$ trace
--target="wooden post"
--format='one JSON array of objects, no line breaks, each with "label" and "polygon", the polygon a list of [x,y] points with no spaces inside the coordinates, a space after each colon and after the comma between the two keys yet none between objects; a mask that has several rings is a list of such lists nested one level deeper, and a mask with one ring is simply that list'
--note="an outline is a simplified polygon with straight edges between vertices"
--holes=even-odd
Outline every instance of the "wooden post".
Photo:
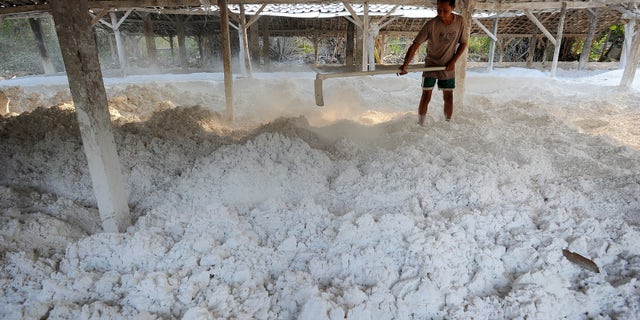
[{"label": "wooden post", "polygon": [[186,43],[186,39],[184,27],[184,16],[180,15],[176,15],[176,29],[178,41],[179,61],[182,69],[188,69],[188,63]]},{"label": "wooden post", "polygon": [[380,28],[376,23],[371,23],[370,21],[369,25],[368,38],[368,48],[367,46],[368,54],[369,71],[373,71],[376,69],[375,50],[375,41],[377,36],[378,36]]},{"label": "wooden post", "polygon": [[149,58],[149,62],[151,66],[157,66],[158,63],[157,58],[157,53],[154,34],[153,27],[152,17],[150,13],[144,14],[143,22],[143,26],[148,58]]},{"label": "wooden post", "polygon": [[590,25],[589,30],[584,42],[583,49],[580,56],[579,61],[579,68],[581,71],[585,67],[589,60],[589,57],[591,50],[597,27],[597,23],[599,12],[597,7],[594,12],[588,11],[590,16]]},{"label": "wooden post", "polygon": [[240,55],[241,69],[242,73],[250,78],[253,78],[252,72],[252,68],[250,55],[248,43],[248,29],[246,17],[245,12],[244,4],[240,4],[240,21],[238,30],[240,43]]},{"label": "wooden post", "polygon": [[204,37],[200,33],[194,36],[198,47],[198,50],[200,65],[205,65],[203,64],[204,60]]},{"label": "wooden post", "polygon": [[482,30],[490,37],[491,41],[489,50],[488,69],[490,72],[493,68],[493,62],[495,51],[495,45],[498,40],[497,36],[498,26],[498,18],[494,18],[493,25],[493,31],[489,31],[477,18],[472,18],[472,21],[474,21],[478,27]]},{"label": "wooden post", "polygon": [[266,16],[262,18],[263,30],[262,38],[263,42],[262,47],[262,53],[264,66],[267,71],[270,66],[270,37],[269,20],[270,20],[268,16]]},{"label": "wooden post", "polygon": [[[624,26],[624,33],[625,37],[622,50],[621,57],[619,63],[619,68],[624,69],[628,60],[631,50],[633,38],[634,33],[637,20],[635,19],[630,19]],[[603,54],[606,50],[603,47]]]},{"label": "wooden post", "polygon": [[362,36],[363,36],[361,28],[356,28],[356,33],[354,51],[354,61],[356,69],[359,68],[361,72],[364,64],[364,63],[362,59],[363,55],[363,45]]},{"label": "wooden post", "polygon": [[318,35],[316,31],[313,36],[313,40],[314,54],[314,66],[317,66],[318,64]]},{"label": "wooden post", "polygon": [[[467,48],[456,63],[455,71],[456,85],[454,92],[454,104],[455,108],[464,108],[465,87],[466,73],[468,54],[468,45]],[[475,0],[463,0],[459,2],[462,5],[461,14],[464,19],[465,31],[468,37],[470,36],[472,18],[472,14],[475,8],[477,1]]]},{"label": "wooden post", "polygon": [[[493,72],[496,43],[497,41],[492,38],[491,40],[489,52],[488,70]],[[496,38],[497,37],[498,29],[498,18],[495,18],[493,22],[493,34]]]},{"label": "wooden post", "polygon": [[173,35],[169,35],[169,40],[171,56],[172,65],[174,65],[176,64],[175,49]]},{"label": "wooden post", "polygon": [[227,120],[232,122],[234,118],[233,105],[233,82],[231,64],[231,50],[230,45],[229,22],[227,0],[218,0],[218,5],[220,9],[220,25],[223,55],[224,74],[225,94],[227,113]]},{"label": "wooden post", "polygon": [[258,24],[253,24],[249,29],[249,48],[250,56],[252,61],[252,65],[260,65],[260,54],[259,56],[260,51],[259,46],[259,33]]},{"label": "wooden post", "polygon": [[355,26],[352,22],[347,20],[347,31],[346,40],[345,65],[348,67],[353,67],[354,63],[354,58],[355,36]]},{"label": "wooden post", "polygon": [[528,53],[526,61],[526,67],[530,67],[532,66],[535,59],[535,53],[537,45],[538,35],[538,29],[534,27],[533,29],[533,33],[530,39],[529,44]]},{"label": "wooden post", "polygon": [[87,158],[94,191],[102,223],[103,231],[108,232],[123,232],[131,223],[125,188],[112,131],[105,90],[92,29],[87,0],[75,1],[73,6],[68,5],[67,1],[59,0],[50,0],[50,12],[53,16],[69,83],[70,90],[73,98],[84,149]]},{"label": "wooden post", "polygon": [[120,72],[122,77],[126,76],[127,60],[125,53],[124,46],[120,32],[117,18],[114,12],[110,12],[111,23],[114,27],[113,32],[114,30],[114,37],[115,37],[118,56],[120,67]]},{"label": "wooden post", "polygon": [[362,37],[362,71],[368,71],[370,63],[369,60],[369,53],[368,55],[369,48],[368,44],[369,40],[369,27],[368,6],[368,2],[365,1],[363,5],[363,14]]},{"label": "wooden post", "polygon": [[45,44],[40,19],[34,18],[29,18],[29,23],[36,40],[38,49],[41,59],[45,75],[46,74],[51,74],[55,72],[55,69],[53,65],[49,56],[48,51]]},{"label": "wooden post", "polygon": [[214,34],[212,32],[208,32],[203,35],[202,47],[203,45],[202,52],[202,57],[204,62],[203,66],[209,68],[214,65],[213,58],[216,51],[214,48],[215,38]]},{"label": "wooden post", "polygon": [[553,60],[551,72],[551,76],[555,78],[556,74],[559,56],[560,55],[561,43],[563,35],[564,23],[566,15],[567,7],[567,3],[563,1],[559,20],[556,40]]},{"label": "wooden post", "polygon": [[636,28],[630,48],[629,56],[626,64],[620,84],[620,87],[625,88],[630,88],[632,83],[634,79],[637,68],[640,61],[640,30],[636,30],[639,28]]}]

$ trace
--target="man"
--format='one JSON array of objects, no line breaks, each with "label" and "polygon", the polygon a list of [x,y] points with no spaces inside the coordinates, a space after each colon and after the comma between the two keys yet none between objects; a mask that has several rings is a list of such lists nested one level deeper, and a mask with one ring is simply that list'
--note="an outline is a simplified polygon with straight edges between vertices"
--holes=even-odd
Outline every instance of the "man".
[{"label": "man", "polygon": [[443,93],[445,120],[450,121],[453,111],[453,91],[455,87],[455,64],[467,47],[468,39],[468,34],[465,30],[465,24],[462,17],[453,13],[455,6],[455,0],[437,0],[437,17],[428,21],[423,27],[407,51],[403,64],[400,68],[399,76],[407,73],[407,68],[420,46],[427,40],[427,55],[425,61],[425,67],[432,67],[445,66],[445,71],[432,71],[423,73],[423,90],[418,110],[420,126],[424,125],[428,107],[432,94],[432,90],[437,81],[438,87]]}]

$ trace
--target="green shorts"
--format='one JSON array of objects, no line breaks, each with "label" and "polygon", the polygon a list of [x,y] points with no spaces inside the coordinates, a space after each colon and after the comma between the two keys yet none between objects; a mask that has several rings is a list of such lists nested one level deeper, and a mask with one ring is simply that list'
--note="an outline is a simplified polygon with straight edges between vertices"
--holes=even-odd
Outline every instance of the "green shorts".
[{"label": "green shorts", "polygon": [[437,79],[437,83],[438,87],[441,90],[451,90],[455,89],[455,78],[447,79],[446,80],[433,78],[434,77],[426,77],[424,78],[423,79],[423,84],[422,86],[423,90],[431,90],[434,88]]}]

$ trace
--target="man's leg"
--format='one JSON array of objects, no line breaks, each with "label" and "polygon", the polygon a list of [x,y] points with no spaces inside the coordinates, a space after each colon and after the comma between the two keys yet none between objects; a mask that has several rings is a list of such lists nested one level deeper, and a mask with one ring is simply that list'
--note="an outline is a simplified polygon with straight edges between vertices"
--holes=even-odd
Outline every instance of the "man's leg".
[{"label": "man's leg", "polygon": [[429,105],[432,95],[432,90],[436,83],[436,79],[429,77],[424,77],[422,85],[422,93],[420,101],[418,110],[419,118],[419,124],[423,127],[425,121],[428,108],[428,103]]},{"label": "man's leg", "polygon": [[423,126],[425,121],[428,108],[428,105],[430,102],[432,94],[432,90],[430,89],[423,89],[422,95],[420,101],[418,110],[419,118],[419,123],[422,127]]},{"label": "man's leg", "polygon": [[443,90],[444,109],[444,113],[446,121],[448,121],[451,119],[453,111],[453,90]]},{"label": "man's leg", "polygon": [[455,88],[455,78],[449,79],[438,79],[438,87],[443,91],[444,109],[444,113],[446,121],[448,121],[451,119],[453,111],[453,92]]}]

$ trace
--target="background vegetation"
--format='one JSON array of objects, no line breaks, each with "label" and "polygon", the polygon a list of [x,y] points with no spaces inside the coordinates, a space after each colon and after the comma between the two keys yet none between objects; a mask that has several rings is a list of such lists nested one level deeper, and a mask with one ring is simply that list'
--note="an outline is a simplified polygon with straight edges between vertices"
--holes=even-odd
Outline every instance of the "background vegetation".
[{"label": "background vegetation", "polygon": [[[0,76],[6,78],[23,75],[44,73],[35,38],[28,19],[5,19],[0,25]],[[310,39],[303,37],[272,37],[268,46],[270,61],[293,62],[308,64],[345,64],[345,38],[328,38],[318,41],[318,58],[316,62],[314,44]],[[624,28],[616,25],[596,37],[590,53],[590,61],[603,61],[619,59],[619,50],[622,46],[624,35]],[[203,68],[220,63],[219,43],[212,43],[193,37],[186,37],[188,63],[190,67]],[[518,38],[507,40],[502,39],[497,44],[495,62],[525,62],[528,55],[530,38]],[[96,37],[101,63],[104,69],[119,69],[116,46],[113,34],[102,28],[96,28]],[[406,37],[388,37],[383,48],[376,47],[381,63],[394,64],[401,63],[405,53],[414,38]],[[123,35],[129,67],[150,67],[150,62],[146,53],[145,38],[141,35]],[[157,66],[166,68],[177,67],[178,46],[176,37],[155,37],[158,58]],[[56,71],[61,72],[64,68],[57,39],[51,18],[39,18],[48,52]],[[471,37],[469,48],[469,61],[488,61],[490,37]],[[584,45],[583,39],[575,38],[563,38],[560,61],[570,61],[578,59]],[[553,54],[553,46],[547,45],[542,37],[536,46],[535,61],[550,60]],[[238,48],[237,38],[232,37],[232,49],[236,56]],[[419,60],[426,55],[426,46],[422,46],[417,55]],[[260,57],[254,57],[254,61],[261,63]]]}]

